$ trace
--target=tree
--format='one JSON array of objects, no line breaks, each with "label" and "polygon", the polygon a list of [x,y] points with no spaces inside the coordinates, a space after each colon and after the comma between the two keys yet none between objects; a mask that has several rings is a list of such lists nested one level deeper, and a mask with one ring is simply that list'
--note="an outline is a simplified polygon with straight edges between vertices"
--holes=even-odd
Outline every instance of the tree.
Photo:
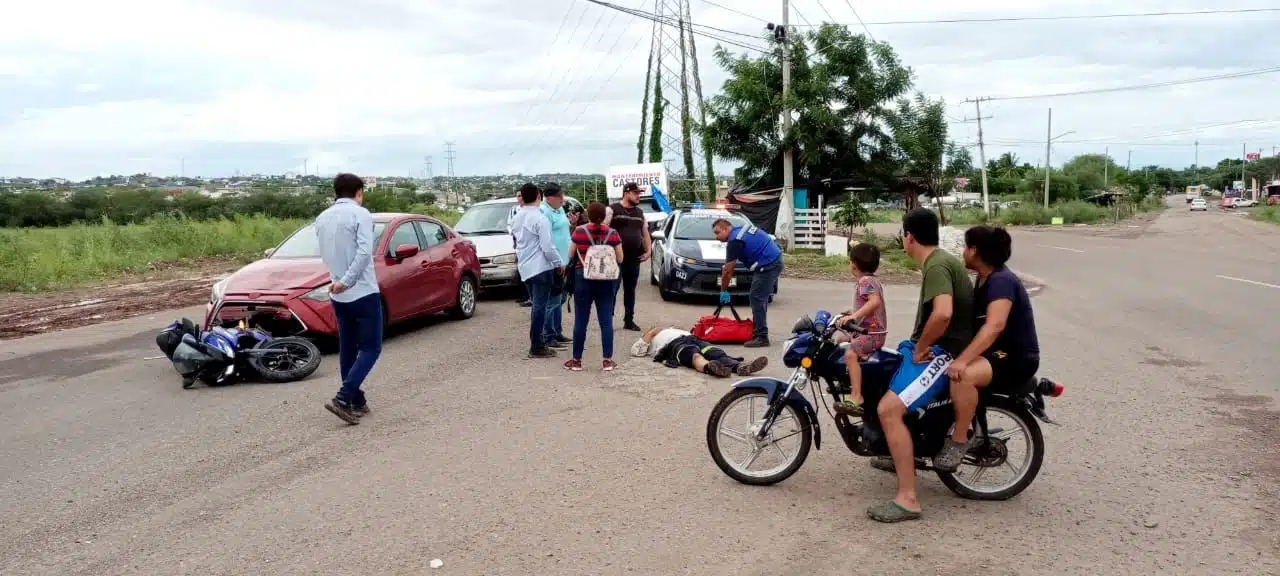
[{"label": "tree", "polygon": [[[898,104],[897,110],[887,118],[896,146],[896,151],[900,161],[899,179],[912,179],[923,193],[932,198],[938,197],[943,191],[941,183],[944,175],[944,157],[949,149],[954,153],[955,145],[947,141],[948,128],[945,112],[945,103],[941,100],[932,100],[918,92],[913,99],[903,99]],[[946,216],[940,212],[944,222]]]},{"label": "tree", "polygon": [[870,214],[862,204],[856,194],[852,194],[843,201],[833,213],[831,219],[832,223],[846,229],[850,238],[854,238],[854,229],[867,226],[870,219]]},{"label": "tree", "polygon": [[898,171],[893,139],[886,129],[897,100],[909,92],[912,80],[911,70],[903,66],[889,44],[876,43],[839,25],[824,24],[817,30],[792,38],[792,90],[788,104],[796,115],[790,134],[782,134],[780,122],[784,105],[781,92],[781,47],[761,57],[737,56],[718,46],[714,58],[729,75],[720,92],[705,104],[707,122],[701,129],[711,152],[718,157],[742,162],[735,175],[739,181],[778,187],[783,181],[781,153],[784,146],[794,146],[796,158],[793,177],[798,182],[827,177],[851,178],[885,186],[893,183]]}]

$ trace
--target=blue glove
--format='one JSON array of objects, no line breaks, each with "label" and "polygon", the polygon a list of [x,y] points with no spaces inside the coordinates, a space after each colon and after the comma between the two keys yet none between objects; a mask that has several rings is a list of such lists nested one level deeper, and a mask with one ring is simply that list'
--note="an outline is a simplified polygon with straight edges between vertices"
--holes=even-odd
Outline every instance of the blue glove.
[{"label": "blue glove", "polygon": [[721,291],[719,296],[719,300],[720,304],[729,304],[731,300],[730,292],[726,291]]}]

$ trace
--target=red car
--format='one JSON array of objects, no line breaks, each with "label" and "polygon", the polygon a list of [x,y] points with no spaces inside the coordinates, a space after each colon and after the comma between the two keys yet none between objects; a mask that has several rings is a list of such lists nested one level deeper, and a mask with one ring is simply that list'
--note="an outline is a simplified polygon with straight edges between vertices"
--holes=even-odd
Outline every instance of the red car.
[{"label": "red car", "polygon": [[[384,321],[389,324],[418,316],[448,311],[458,318],[469,318],[474,314],[480,266],[474,245],[441,222],[428,216],[409,214],[377,213],[373,215],[375,225],[374,267],[382,297]],[[299,229],[275,248],[267,251],[267,257],[244,267],[214,285],[210,301],[206,308],[205,327],[233,325],[243,320],[279,336],[294,334],[337,336],[337,327],[328,292],[329,274],[319,255],[319,244],[312,223]]]}]

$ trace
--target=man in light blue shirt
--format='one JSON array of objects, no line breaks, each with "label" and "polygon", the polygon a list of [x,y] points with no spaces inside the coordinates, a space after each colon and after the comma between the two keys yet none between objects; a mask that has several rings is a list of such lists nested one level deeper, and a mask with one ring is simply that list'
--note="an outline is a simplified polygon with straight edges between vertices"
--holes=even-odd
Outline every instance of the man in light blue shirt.
[{"label": "man in light blue shirt", "polygon": [[556,356],[556,352],[547,346],[544,336],[547,304],[553,282],[558,281],[565,268],[565,263],[553,243],[550,222],[541,210],[539,200],[542,193],[536,185],[528,183],[519,188],[523,205],[512,220],[512,231],[516,244],[518,273],[529,290],[531,304],[530,345],[529,358],[547,358]]},{"label": "man in light blue shirt", "polygon": [[[548,218],[553,245],[564,263],[568,264],[571,235],[569,220],[563,207],[564,201],[563,191],[557,183],[549,183],[543,189],[544,200],[541,206],[541,211]],[[563,277],[554,282],[548,300],[544,333],[545,340],[548,347],[564,350],[572,340],[563,336],[562,321],[563,300],[568,296],[563,292]]]},{"label": "man in light blue shirt", "polygon": [[319,215],[314,224],[322,258],[330,275],[329,298],[338,326],[341,388],[333,400],[325,404],[325,408],[349,424],[357,424],[369,411],[361,386],[380,356],[383,324],[381,298],[375,273],[373,252],[376,242],[373,217],[363,206],[364,181],[354,174],[342,173],[335,177],[333,187],[337,198],[333,205]]}]

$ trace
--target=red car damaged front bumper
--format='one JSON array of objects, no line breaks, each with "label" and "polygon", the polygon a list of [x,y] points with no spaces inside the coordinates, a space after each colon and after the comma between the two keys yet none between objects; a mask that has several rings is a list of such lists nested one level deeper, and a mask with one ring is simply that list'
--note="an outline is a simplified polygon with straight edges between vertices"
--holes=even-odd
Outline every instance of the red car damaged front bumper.
[{"label": "red car damaged front bumper", "polygon": [[300,297],[308,291],[303,290],[295,294],[270,293],[226,294],[221,300],[206,304],[205,329],[215,326],[231,326],[243,321],[252,326],[260,327],[275,336],[300,335],[315,335],[337,337],[336,320],[330,303]]}]

